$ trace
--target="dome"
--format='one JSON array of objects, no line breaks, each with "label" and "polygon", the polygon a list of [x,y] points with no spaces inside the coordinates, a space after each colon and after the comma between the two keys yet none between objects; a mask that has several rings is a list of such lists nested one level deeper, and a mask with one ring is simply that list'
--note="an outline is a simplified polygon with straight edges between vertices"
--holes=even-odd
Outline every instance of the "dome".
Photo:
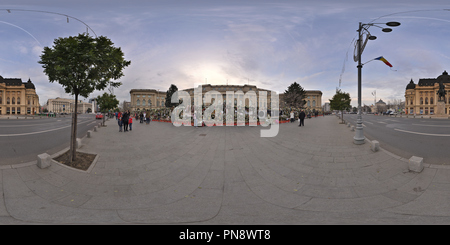
[{"label": "dome", "polygon": [[450,75],[445,71],[442,73],[443,74],[437,77],[437,81],[439,84],[442,80],[443,83],[450,83]]},{"label": "dome", "polygon": [[30,79],[29,79],[27,83],[25,83],[25,88],[28,89],[35,89],[35,87],[33,83],[32,83]]},{"label": "dome", "polygon": [[409,89],[415,89],[416,83],[415,85],[413,81],[412,78],[410,82],[406,87],[407,91]]}]

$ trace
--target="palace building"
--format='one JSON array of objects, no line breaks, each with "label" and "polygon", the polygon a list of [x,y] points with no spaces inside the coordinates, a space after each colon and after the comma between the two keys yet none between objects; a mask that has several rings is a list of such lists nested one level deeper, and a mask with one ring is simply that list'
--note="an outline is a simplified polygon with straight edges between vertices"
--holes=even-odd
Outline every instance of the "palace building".
[{"label": "palace building", "polygon": [[39,102],[39,98],[36,93],[35,86],[30,79],[26,82],[22,82],[21,78],[4,78],[0,75],[0,115],[33,115],[40,112],[39,111],[40,106]]},{"label": "palace building", "polygon": [[[58,97],[54,99],[48,99],[47,104],[47,108],[49,112],[58,113],[73,113],[75,109],[75,99],[61,98]],[[77,112],[80,113],[86,113],[89,111],[94,112],[96,108],[93,108],[93,103],[88,103],[81,100],[79,100],[77,104]]]},{"label": "palace building", "polygon": [[441,81],[445,87],[447,94],[445,98],[445,109],[444,111],[446,115],[450,115],[450,76],[445,70],[441,75],[436,78],[420,78],[417,84],[411,79],[410,83],[406,86],[405,99],[405,106],[406,114],[415,115],[435,115],[437,108],[438,97],[437,92],[439,89],[439,85]]},{"label": "palace building", "polygon": [[[158,91],[154,89],[131,89],[130,94],[131,99],[130,106],[130,111],[139,111],[151,109],[160,109],[165,107],[166,92]],[[259,92],[263,91],[267,92],[267,105],[270,106],[271,100],[271,91],[266,89],[259,88],[254,85],[220,85],[202,84],[202,95],[210,91],[216,91],[220,93],[223,101],[226,101],[226,92],[229,91],[236,92],[241,91],[245,94],[250,91],[255,91],[258,100]],[[322,111],[322,92],[318,90],[306,90],[305,99],[306,103],[304,108],[308,110]],[[189,93],[191,97],[191,104],[194,105],[194,88],[188,88],[188,89],[181,90]],[[284,95],[282,92],[279,96],[279,109],[285,107],[284,99]],[[246,100],[244,105],[248,106],[248,100]]]}]

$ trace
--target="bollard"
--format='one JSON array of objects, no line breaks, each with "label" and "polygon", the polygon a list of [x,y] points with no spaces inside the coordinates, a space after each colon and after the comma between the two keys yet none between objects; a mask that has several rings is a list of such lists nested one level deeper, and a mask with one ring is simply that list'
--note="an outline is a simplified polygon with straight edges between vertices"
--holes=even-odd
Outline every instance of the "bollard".
[{"label": "bollard", "polygon": [[89,130],[87,132],[87,138],[91,138],[91,134],[92,132],[93,131]]},{"label": "bollard", "polygon": [[81,140],[82,139],[78,138],[76,140],[76,148],[79,149],[80,148],[82,144],[81,145]]},{"label": "bollard", "polygon": [[355,127],[353,126],[351,126],[351,131],[354,131],[355,129]]},{"label": "bollard", "polygon": [[47,168],[51,166],[51,158],[49,154],[45,153],[44,153],[37,156],[37,166],[42,169],[45,168]]},{"label": "bollard", "polygon": [[423,158],[414,156],[412,156],[409,160],[408,166],[410,171],[417,172],[419,172],[418,173],[422,171],[424,167],[423,166]]},{"label": "bollard", "polygon": [[97,130],[97,126],[94,126],[94,132],[98,131]]},{"label": "bollard", "polygon": [[373,141],[371,141],[371,149],[374,153],[375,152],[379,151],[379,142],[375,140]]}]

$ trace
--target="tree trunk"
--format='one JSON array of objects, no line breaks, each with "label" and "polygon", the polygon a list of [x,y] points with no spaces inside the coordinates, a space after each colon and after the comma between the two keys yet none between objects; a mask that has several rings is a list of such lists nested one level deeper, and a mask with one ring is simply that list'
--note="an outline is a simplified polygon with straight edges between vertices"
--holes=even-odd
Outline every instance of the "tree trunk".
[{"label": "tree trunk", "polygon": [[72,116],[72,128],[71,133],[70,150],[69,148],[70,154],[69,153],[70,157],[69,159],[71,163],[72,162],[76,160],[76,148],[77,130],[77,119],[78,101],[77,103],[78,98],[78,94],[75,94],[75,108],[74,112]]}]

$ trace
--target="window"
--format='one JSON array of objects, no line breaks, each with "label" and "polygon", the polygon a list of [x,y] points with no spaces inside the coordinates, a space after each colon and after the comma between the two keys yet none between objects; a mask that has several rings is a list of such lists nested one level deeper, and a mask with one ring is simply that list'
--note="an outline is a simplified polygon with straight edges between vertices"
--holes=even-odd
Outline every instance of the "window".
[{"label": "window", "polygon": [[424,104],[423,103],[423,98],[421,96],[420,101],[420,105]]},{"label": "window", "polygon": [[425,99],[425,103],[427,106],[428,102],[428,97],[426,97]]},{"label": "window", "polygon": [[432,96],[430,99],[430,104],[434,104],[434,100]]},{"label": "window", "polygon": [[10,99],[11,98],[7,97],[7,102],[8,106],[10,103]]},{"label": "window", "polygon": [[12,101],[11,99],[13,105],[14,103],[15,105],[15,97],[12,97]]},{"label": "window", "polygon": [[140,106],[140,100],[138,99],[136,103],[137,106]]},{"label": "window", "polygon": [[18,97],[17,100],[17,104],[20,105],[20,97]]},{"label": "window", "polygon": [[146,106],[146,101],[144,99],[142,102],[142,106]]}]

